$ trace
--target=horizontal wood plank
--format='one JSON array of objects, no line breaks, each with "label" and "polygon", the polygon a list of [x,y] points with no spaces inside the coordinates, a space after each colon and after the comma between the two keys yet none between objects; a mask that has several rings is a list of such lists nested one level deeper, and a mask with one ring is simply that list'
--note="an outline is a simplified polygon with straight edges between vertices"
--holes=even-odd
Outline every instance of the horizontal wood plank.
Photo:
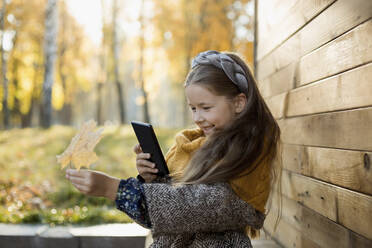
[{"label": "horizontal wood plank", "polygon": [[304,87],[293,90],[289,93],[287,111],[284,115],[291,116],[304,115],[325,112],[355,108],[360,107],[372,106],[372,62],[356,69],[349,71]]},{"label": "horizontal wood plank", "polygon": [[370,195],[372,195],[372,169],[371,167],[372,153],[368,152],[352,151],[346,150],[304,146],[284,144],[283,147],[283,167],[288,170],[301,174],[312,177],[346,188]]},{"label": "horizontal wood plank", "polygon": [[334,40],[328,44],[303,57],[300,61],[299,70],[299,80],[297,83],[298,86],[307,84],[323,78],[331,76],[341,72],[358,66],[372,61],[372,20],[370,20],[362,24],[351,31]]},{"label": "horizontal wood plank", "polygon": [[[322,10],[309,16],[314,17],[311,21],[303,19],[303,25],[297,26],[304,14],[299,11],[291,14],[287,11],[302,8],[307,4],[313,5],[315,1],[286,0],[282,2],[277,0],[259,0],[258,31],[258,59],[257,76],[259,89],[267,104],[280,125],[282,132],[283,148],[283,166],[282,189],[285,200],[283,204],[283,218],[274,236],[284,247],[372,247],[372,172],[370,163],[372,158],[372,80],[372,1],[362,0],[341,0],[333,1]],[[273,222],[272,212],[268,214],[265,229],[272,232]],[[260,6],[260,2],[269,7]]]},{"label": "horizontal wood plank", "polygon": [[[316,1],[298,0],[296,1],[289,0],[285,1],[281,1],[277,8],[273,9],[265,9],[266,14],[259,15],[259,20],[265,23],[274,23],[267,31],[266,36],[262,35],[261,39],[263,42],[258,42],[258,51],[257,58],[260,59],[271,51],[298,30],[311,19],[335,1],[336,0],[324,0]],[[268,15],[266,11],[271,11]]]},{"label": "horizontal wood plank", "polygon": [[323,183],[304,176],[301,176],[297,174],[291,173],[287,171],[283,171],[282,176],[282,193],[289,198],[306,206],[312,209],[326,217],[334,221],[338,220],[337,219],[337,201],[336,203],[337,194],[336,190],[332,187],[330,187]]},{"label": "horizontal wood plank", "polygon": [[284,114],[286,105],[286,101],[288,93],[283,93],[272,97],[268,99],[266,99],[266,102],[271,112],[276,119],[280,119],[284,117]]},{"label": "horizontal wood plank", "polygon": [[307,54],[321,45],[333,39],[339,35],[349,30],[372,17],[372,1],[366,0],[338,0],[331,6],[324,11],[306,26],[301,31],[300,40],[301,38],[301,55]]},{"label": "horizontal wood plank", "polygon": [[[347,0],[338,0],[300,30],[299,32],[292,36],[276,49],[262,59],[258,59],[257,77],[259,80],[263,80],[291,63],[298,63],[300,57],[305,55],[335,38],[352,29],[372,17],[372,1],[360,0],[351,1]],[[264,15],[270,15],[270,11],[265,11]],[[264,40],[259,40],[258,43],[264,42]],[[332,22],[328,21],[332,18]]]},{"label": "horizontal wood plank", "polygon": [[371,126],[372,120],[372,107],[362,109],[343,111],[332,113],[318,114],[309,116],[289,118],[278,121],[282,132],[282,139],[284,143],[313,146],[330,147],[335,148],[372,151],[372,130]]},{"label": "horizontal wood plank", "polygon": [[340,188],[337,189],[338,207],[338,213],[339,223],[360,234],[372,240],[372,197],[362,194]]},{"label": "horizontal wood plank", "polygon": [[[257,32],[258,38],[261,42],[259,43],[264,43],[257,50],[257,58],[261,58],[266,52],[261,49],[270,44],[270,32],[275,29],[278,25],[280,23],[285,19],[291,7],[295,5],[297,0],[259,0],[257,6],[257,21],[258,19],[257,28]],[[267,14],[271,15],[271,18],[268,18]]]},{"label": "horizontal wood plank", "polygon": [[[298,174],[302,174],[308,176],[312,176],[310,173],[311,167],[310,169],[308,154],[308,148],[310,147],[300,145],[284,144],[282,144],[282,160],[283,168],[296,173]],[[327,148],[323,148],[321,149],[325,149]]]},{"label": "horizontal wood plank", "polygon": [[266,57],[257,63],[258,68],[257,69],[257,76],[258,80],[262,80],[283,68],[291,63],[296,62],[297,65],[301,56],[300,51],[300,38],[297,33],[284,43],[277,49],[276,49]]},{"label": "horizontal wood plank", "polygon": [[281,245],[285,247],[302,248],[320,248],[320,246],[315,243],[307,238],[300,230],[295,229],[292,225],[288,223],[288,221],[282,218],[279,223],[275,232],[274,231],[274,227],[276,219],[276,215],[275,215],[274,211],[271,211],[266,218],[264,226],[265,231],[269,233],[272,237],[275,240]]},{"label": "horizontal wood plank", "polygon": [[285,196],[311,209],[335,222],[336,222],[369,239],[372,239],[372,217],[371,213],[372,205],[372,197],[367,195],[356,192],[326,183],[301,175],[284,170],[282,176],[282,191]]},{"label": "horizontal wood plank", "polygon": [[[327,218],[308,208],[282,195],[282,219],[286,221],[294,228],[299,231],[310,240],[312,241],[321,247],[336,247],[340,248],[345,247],[345,248],[352,247],[370,247],[372,244],[372,240],[364,237]],[[274,195],[274,201],[277,201],[278,195]],[[277,210],[276,206],[271,210],[275,213]]]},{"label": "horizontal wood plank", "polygon": [[277,72],[263,80],[259,85],[259,89],[262,96],[265,98],[277,95],[278,94],[290,91],[292,89],[295,87],[295,75],[296,63],[292,63]]}]

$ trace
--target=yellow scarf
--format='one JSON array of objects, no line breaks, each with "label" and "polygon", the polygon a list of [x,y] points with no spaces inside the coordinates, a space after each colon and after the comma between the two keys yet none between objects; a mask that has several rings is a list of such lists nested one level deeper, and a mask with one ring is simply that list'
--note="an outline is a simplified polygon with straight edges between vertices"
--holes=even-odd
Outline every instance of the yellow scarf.
[{"label": "yellow scarf", "polygon": [[[270,191],[270,167],[268,163],[263,162],[251,173],[242,177],[228,181],[235,193],[242,199],[253,206],[257,210],[265,214],[265,207]],[[169,170],[172,175],[181,175],[195,151],[201,147],[206,138],[203,134],[202,130],[198,128],[194,129],[186,129],[177,134],[175,138],[176,142],[169,150],[166,155],[166,160]],[[246,228],[246,233],[252,238],[259,237],[259,231],[248,226]]]}]

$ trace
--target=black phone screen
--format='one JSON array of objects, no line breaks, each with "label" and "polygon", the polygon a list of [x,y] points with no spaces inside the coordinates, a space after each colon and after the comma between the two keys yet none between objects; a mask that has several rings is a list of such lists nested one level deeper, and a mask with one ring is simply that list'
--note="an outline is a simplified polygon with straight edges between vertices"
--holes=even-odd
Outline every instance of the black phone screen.
[{"label": "black phone screen", "polygon": [[167,166],[159,144],[152,126],[151,124],[135,121],[131,121],[132,126],[136,135],[143,152],[151,154],[149,161],[154,162],[158,171],[158,176],[164,176],[170,174]]}]

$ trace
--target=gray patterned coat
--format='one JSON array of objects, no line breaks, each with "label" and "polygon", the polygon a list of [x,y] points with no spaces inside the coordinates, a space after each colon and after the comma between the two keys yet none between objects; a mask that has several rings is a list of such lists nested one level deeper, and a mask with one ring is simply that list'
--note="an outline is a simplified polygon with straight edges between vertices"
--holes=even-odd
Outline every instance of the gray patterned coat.
[{"label": "gray patterned coat", "polygon": [[143,186],[148,213],[152,224],[153,244],[149,247],[154,248],[168,247],[166,248],[191,247],[195,248],[214,247],[252,247],[250,240],[244,233],[244,228],[248,225],[260,230],[263,225],[265,215],[256,210],[249,204],[238,197],[233,191],[228,183],[185,185],[176,187],[163,183],[145,183]]}]

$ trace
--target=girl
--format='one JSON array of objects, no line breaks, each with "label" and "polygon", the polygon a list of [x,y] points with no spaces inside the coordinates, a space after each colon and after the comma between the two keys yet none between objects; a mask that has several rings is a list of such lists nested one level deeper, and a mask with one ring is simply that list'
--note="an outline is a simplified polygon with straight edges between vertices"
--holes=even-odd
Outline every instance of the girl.
[{"label": "girl", "polygon": [[167,152],[166,159],[171,175],[166,178],[157,178],[155,165],[147,160],[151,155],[143,153],[139,145],[136,145],[138,177],[121,180],[98,172],[87,170],[67,170],[66,176],[78,190],[84,193],[97,196],[104,196],[116,201],[117,208],[125,212],[138,223],[152,230],[154,243],[150,247],[252,247],[248,236],[255,237],[262,226],[265,218],[265,206],[268,199],[274,175],[273,162],[276,155],[280,136],[280,130],[259,92],[253,77],[245,62],[235,54],[207,51],[199,54],[192,60],[192,69],[186,78],[185,93],[197,128],[183,131],[176,135],[176,144]]}]

